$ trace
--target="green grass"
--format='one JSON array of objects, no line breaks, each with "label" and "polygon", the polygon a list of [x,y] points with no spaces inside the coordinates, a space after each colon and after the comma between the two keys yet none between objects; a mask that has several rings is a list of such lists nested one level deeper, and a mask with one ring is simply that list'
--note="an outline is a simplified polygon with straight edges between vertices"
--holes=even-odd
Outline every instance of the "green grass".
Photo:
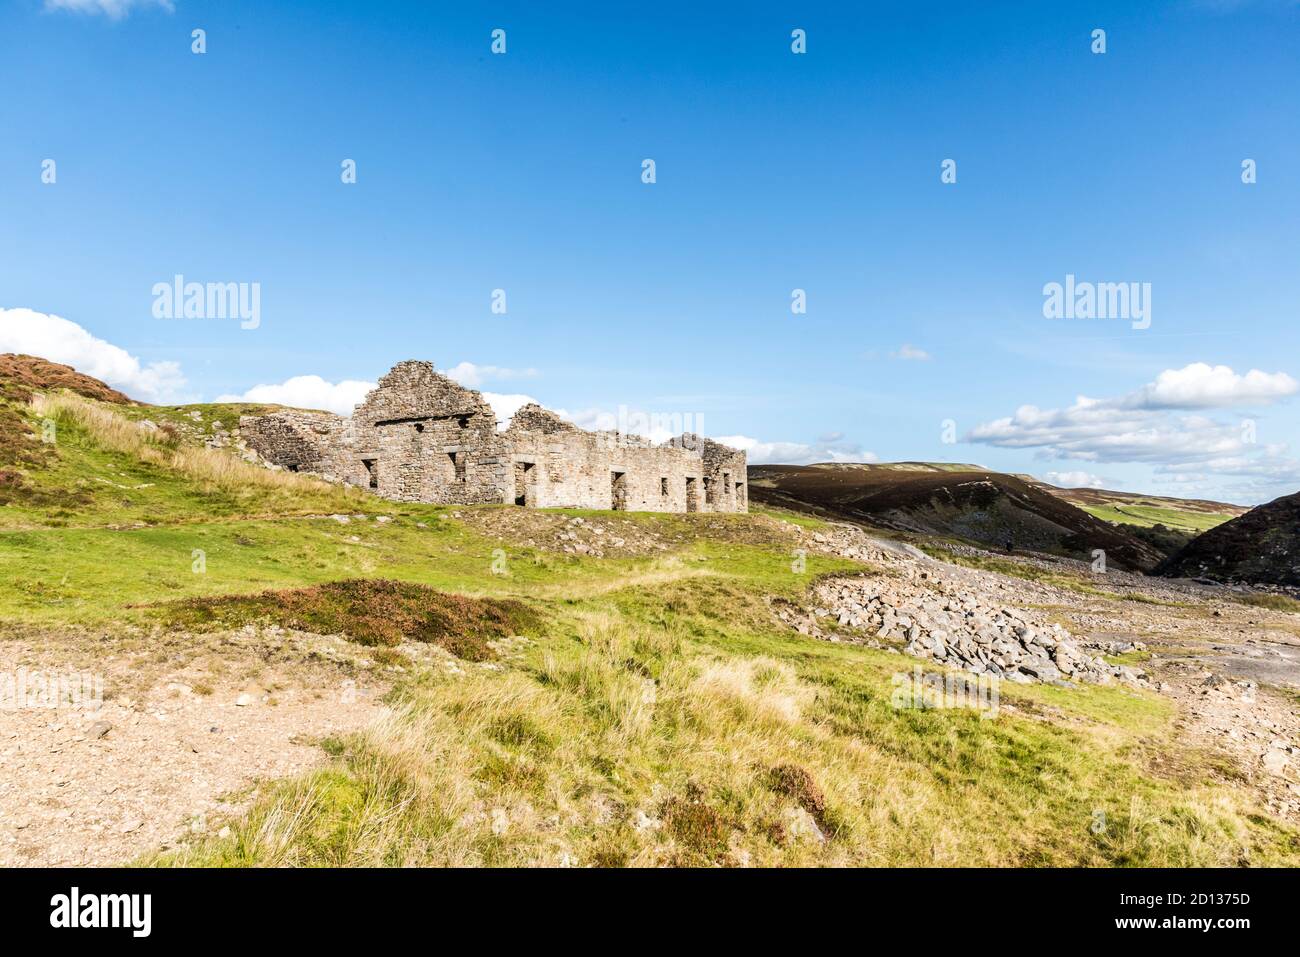
[{"label": "green grass", "polygon": [[692,576],[741,575],[775,593],[789,591],[809,576],[862,566],[817,555],[807,556],[807,576],[792,575],[789,555],[767,549],[724,542],[698,541],[666,558],[589,558],[547,552],[486,537],[447,517],[448,510],[429,506],[399,506],[390,522],[352,520],[344,526],[328,518],[201,522],[125,529],[83,528],[0,531],[0,619],[87,624],[146,619],[148,612],[135,606],[183,598],[254,592],[362,577],[402,580],[469,594],[550,599],[603,590],[640,579],[650,584]]},{"label": "green grass", "polygon": [[[728,865],[1231,865],[1295,860],[1297,833],[1252,812],[1202,769],[1173,782],[1144,770],[1148,753],[1170,749],[1169,706],[1155,696],[1110,687],[1075,691],[1040,686],[1004,691],[1000,716],[986,720],[969,711],[900,709],[891,705],[892,674],[911,663],[884,652],[799,639],[763,624],[746,586],[734,580],[690,579],[652,593],[632,588],[571,606],[504,671],[421,675],[396,689],[391,721],[347,740],[328,769],[270,788],[231,832],[151,861],[177,865]],[[826,840],[799,833],[797,810],[812,807]],[[1068,713],[1068,724],[1042,720],[1045,713]]]},{"label": "green grass", "polygon": [[[229,478],[188,474],[171,461],[179,453],[187,456],[187,461],[209,461],[244,466],[231,456],[179,447],[160,432],[147,437],[146,446],[154,455],[147,458],[105,442],[86,421],[77,416],[74,409],[61,409],[53,418],[57,442],[45,448],[52,453],[40,467],[25,471],[29,492],[0,508],[0,528],[122,526],[185,523],[262,515],[297,515],[350,510],[375,503],[359,491],[299,481],[293,476],[264,473],[271,481],[256,487],[238,481],[238,473]],[[40,435],[42,415],[27,411],[28,428]]]},{"label": "green grass", "polygon": [[215,434],[214,424],[219,422],[227,432],[237,427],[241,416],[250,415],[261,415],[282,407],[263,404],[241,403],[216,403],[173,406],[133,406],[123,407],[119,410],[123,416],[135,422],[148,420],[160,426],[170,423],[184,433],[207,436]]},{"label": "green grass", "polygon": [[1175,530],[1196,534],[1217,526],[1235,517],[1232,513],[1218,513],[1187,509],[1178,509],[1165,506],[1135,504],[1085,505],[1078,506],[1098,518],[1113,524],[1124,524],[1150,528],[1160,524]]},{"label": "green grass", "polygon": [[[460,668],[406,667],[389,697],[390,714],[362,733],[325,742],[320,771],[264,786],[230,831],[148,861],[196,865],[537,864],[1217,865],[1297,862],[1297,834],[1251,804],[1245,793],[1211,775],[1215,763],[1180,746],[1166,700],[1121,687],[1002,687],[999,714],[894,707],[894,676],[919,664],[898,654],[804,638],[779,625],[768,608],[773,596],[802,602],[817,575],[865,571],[861,564],[809,553],[804,574],[793,571],[789,543],[773,533],[772,517],[820,528],[818,520],[764,509],[748,516],[618,515],[674,543],[669,551],[614,559],[567,555],[488,535],[476,521],[500,506],[453,509],[392,503],[285,475],[243,484],[248,473],[226,473],[210,452],[186,454],[69,406],[60,413],[57,459],[31,478],[50,494],[79,490],[56,515],[15,502],[0,510],[0,620],[25,628],[121,630],[183,642],[195,631],[267,621],[348,635],[396,657],[396,638],[426,638],[464,656]],[[524,636],[500,654],[483,649],[506,632]],[[1152,771],[1155,754],[1186,769],[1176,777]],[[993,559],[976,566],[1025,574],[1025,566]],[[338,523],[331,511],[371,516]],[[204,422],[231,414],[207,409]]]}]

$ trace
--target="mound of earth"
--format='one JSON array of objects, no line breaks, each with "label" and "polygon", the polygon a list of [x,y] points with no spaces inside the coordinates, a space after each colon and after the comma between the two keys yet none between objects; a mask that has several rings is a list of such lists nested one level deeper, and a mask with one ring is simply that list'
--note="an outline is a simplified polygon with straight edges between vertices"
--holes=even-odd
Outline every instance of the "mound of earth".
[{"label": "mound of earth", "polygon": [[758,466],[748,469],[752,500],[918,533],[960,538],[996,548],[1011,547],[1091,559],[1094,550],[1105,550],[1107,561],[1126,568],[1146,570],[1155,566],[1165,557],[1150,545],[1132,535],[1019,478],[990,471],[917,471],[825,464],[813,466]]},{"label": "mound of earth", "polygon": [[1237,518],[1204,532],[1160,568],[1159,573],[1170,577],[1203,578],[1220,581],[1300,587],[1300,491],[1257,507]]},{"label": "mound of earth", "polygon": [[474,506],[452,512],[451,516],[480,532],[511,544],[592,557],[623,557],[651,555],[684,546],[701,538],[753,545],[788,545],[798,540],[800,530],[797,526],[769,516],[702,513],[687,515],[672,513],[592,513],[586,517],[512,506]]},{"label": "mound of earth", "polygon": [[127,396],[97,379],[79,372],[70,366],[23,354],[0,354],[0,386],[6,398],[26,402],[35,391],[66,389],[88,398],[119,404],[137,404]]},{"label": "mound of earth", "polygon": [[514,600],[477,598],[445,593],[421,584],[379,579],[351,579],[302,588],[266,591],[256,595],[211,596],[187,599],[163,606],[172,623],[195,628],[265,622],[324,635],[342,634],[363,645],[396,645],[405,640],[437,644],[459,657],[476,662],[494,656],[489,643],[537,627],[538,617],[526,606]]}]

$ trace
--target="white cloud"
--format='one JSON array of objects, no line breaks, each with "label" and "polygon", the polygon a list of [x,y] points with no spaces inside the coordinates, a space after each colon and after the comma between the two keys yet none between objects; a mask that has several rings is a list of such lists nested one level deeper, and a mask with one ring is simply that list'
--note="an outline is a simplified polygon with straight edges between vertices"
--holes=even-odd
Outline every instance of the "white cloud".
[{"label": "white cloud", "polygon": [[112,19],[120,19],[128,15],[136,7],[157,7],[174,13],[174,0],[44,0],[44,7],[46,11],[64,10],[88,14],[102,14]]},{"label": "white cloud", "polygon": [[121,348],[96,337],[74,321],[24,308],[0,309],[0,352],[25,353],[74,367],[77,371],[101,380],[134,398],[154,402],[174,401],[187,383],[178,363],[168,361],[145,364]]},{"label": "white cloud", "polygon": [[1058,487],[1070,489],[1075,488],[1090,488],[1099,489],[1104,487],[1104,483],[1101,478],[1088,472],[1080,470],[1072,471],[1049,471],[1045,473],[1044,477],[1047,482]]},{"label": "white cloud", "polygon": [[1224,408],[1243,405],[1266,405],[1300,392],[1300,382],[1283,372],[1267,373],[1254,369],[1241,376],[1225,365],[1211,366],[1205,363],[1194,363],[1177,370],[1164,370],[1155,380],[1125,398],[1123,403],[1134,408],[1166,409]]},{"label": "white cloud", "polygon": [[793,442],[767,442],[743,435],[715,437],[715,441],[745,451],[749,465],[770,464],[782,464],[803,465],[825,462],[873,463],[879,461],[878,457],[852,444],[840,442],[808,444]]},{"label": "white cloud", "polygon": [[920,361],[927,361],[931,359],[931,355],[923,349],[904,343],[898,350],[890,354],[892,358],[903,360]]},{"label": "white cloud", "polygon": [[537,376],[537,370],[533,369],[518,370],[490,365],[479,365],[468,362],[462,362],[449,369],[441,371],[447,376],[466,388],[476,388],[485,381]]},{"label": "white cloud", "polygon": [[526,405],[538,401],[532,397],[524,394],[503,394],[488,392],[483,392],[483,397],[493,409],[498,421],[498,430],[503,430],[508,427],[510,420],[519,409]]},{"label": "white cloud", "polygon": [[1197,363],[1163,372],[1153,381],[1126,395],[1101,399],[1079,396],[1072,405],[1061,409],[1041,409],[1032,405],[1021,406],[1013,415],[979,425],[966,436],[966,441],[1013,449],[1036,449],[1038,458],[1096,463],[1143,463],[1151,466],[1156,477],[1194,485],[1209,476],[1240,478],[1242,494],[1271,495],[1300,483],[1300,462],[1288,457],[1285,445],[1255,443],[1253,421],[1237,417],[1215,417],[1201,410],[1227,409],[1248,404],[1268,405],[1300,391],[1300,384],[1284,373],[1265,373],[1255,369],[1241,375],[1226,367]]},{"label": "white cloud", "polygon": [[280,384],[259,384],[247,390],[241,395],[223,395],[218,397],[217,402],[252,402],[283,405],[297,408],[326,410],[349,417],[356,405],[362,401],[367,393],[375,387],[375,383],[356,380],[345,380],[338,383],[332,383],[316,375],[303,375],[290,378]]}]

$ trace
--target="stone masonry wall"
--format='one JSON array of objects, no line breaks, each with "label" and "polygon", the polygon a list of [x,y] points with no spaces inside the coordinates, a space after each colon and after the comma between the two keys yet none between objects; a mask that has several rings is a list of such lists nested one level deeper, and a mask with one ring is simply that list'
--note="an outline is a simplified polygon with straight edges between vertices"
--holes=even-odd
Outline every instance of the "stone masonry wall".
[{"label": "stone masonry wall", "polygon": [[248,446],[267,460],[289,470],[315,473],[341,481],[337,451],[349,426],[348,420],[330,413],[285,410],[261,416],[246,416],[241,418],[240,431]]},{"label": "stone masonry wall", "polygon": [[418,501],[442,504],[471,504],[503,501],[506,466],[495,414],[478,392],[463,387],[435,371],[431,363],[412,361],[397,364],[354,411],[351,455],[355,461],[349,481],[372,488],[383,497],[400,501]]},{"label": "stone masonry wall", "polygon": [[676,512],[701,511],[718,512],[747,511],[746,460],[744,452],[689,434],[658,446],[641,437],[611,432],[586,432],[535,404],[519,409],[506,432],[498,431],[495,414],[481,395],[437,373],[429,362],[407,361],[396,365],[356,409],[350,420],[324,413],[281,412],[240,420],[250,447],[275,464],[366,487],[387,499],[441,504],[510,503],[534,507],[571,507]]}]

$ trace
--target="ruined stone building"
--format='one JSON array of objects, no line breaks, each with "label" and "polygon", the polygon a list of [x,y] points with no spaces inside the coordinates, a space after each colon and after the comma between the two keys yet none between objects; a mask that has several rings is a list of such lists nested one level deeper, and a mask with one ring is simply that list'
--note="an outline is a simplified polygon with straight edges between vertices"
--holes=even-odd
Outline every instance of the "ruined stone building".
[{"label": "ruined stone building", "polygon": [[250,448],[275,465],[371,489],[385,499],[442,504],[512,503],[523,506],[679,512],[745,512],[748,506],[745,453],[688,433],[661,445],[621,432],[586,432],[534,403],[519,409],[505,430],[499,430],[496,415],[480,393],[463,387],[422,361],[404,361],[388,372],[348,419],[331,413],[288,410],[241,418],[241,433]]}]

